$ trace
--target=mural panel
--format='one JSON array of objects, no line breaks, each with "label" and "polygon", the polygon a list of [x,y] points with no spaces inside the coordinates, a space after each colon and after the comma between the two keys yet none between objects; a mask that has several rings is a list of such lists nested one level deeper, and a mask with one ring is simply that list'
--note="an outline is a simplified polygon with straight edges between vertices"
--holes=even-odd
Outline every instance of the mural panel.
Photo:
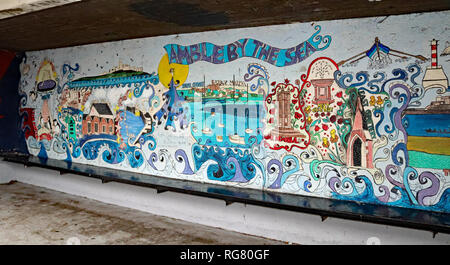
[{"label": "mural panel", "polygon": [[174,178],[303,195],[348,200],[436,211],[450,212],[450,122],[450,90],[448,80],[450,30],[441,22],[450,20],[450,11],[432,13],[345,20],[260,27],[148,38],[41,51],[29,52],[23,61],[20,88],[22,99],[20,106],[21,125],[29,152],[43,159],[51,158]]}]

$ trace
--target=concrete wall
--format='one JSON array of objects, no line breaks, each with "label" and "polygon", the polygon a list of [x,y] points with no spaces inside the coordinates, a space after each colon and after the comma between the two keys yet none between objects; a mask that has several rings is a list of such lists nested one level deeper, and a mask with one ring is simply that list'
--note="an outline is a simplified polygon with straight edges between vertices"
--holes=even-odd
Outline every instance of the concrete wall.
[{"label": "concrete wall", "polygon": [[233,231],[294,243],[307,244],[450,244],[450,235],[438,233],[434,239],[431,232],[390,226],[366,223],[333,218],[329,218],[322,222],[320,216],[236,203],[226,206],[224,201],[190,195],[168,192],[157,194],[156,190],[152,189],[117,183],[110,183],[102,184],[100,180],[69,174],[61,175],[56,171],[39,168],[25,168],[24,166],[6,162],[0,162],[0,184],[14,180],[71,194],[85,197],[100,201],[160,215]]}]

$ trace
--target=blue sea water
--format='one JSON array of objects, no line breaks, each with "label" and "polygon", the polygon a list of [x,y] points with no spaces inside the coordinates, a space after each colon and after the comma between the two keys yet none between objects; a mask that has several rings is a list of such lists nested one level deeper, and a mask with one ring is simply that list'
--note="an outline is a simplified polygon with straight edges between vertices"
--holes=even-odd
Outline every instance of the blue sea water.
[{"label": "blue sea water", "polygon": [[141,117],[137,116],[133,113],[129,111],[126,111],[119,114],[124,116],[120,123],[121,128],[120,131],[122,137],[124,141],[124,142],[128,142],[128,137],[132,141],[136,140],[136,138],[139,134],[145,125]]},{"label": "blue sea water", "polygon": [[[199,144],[204,144],[228,147],[235,146],[243,147],[247,144],[249,137],[255,136],[258,142],[262,139],[262,119],[265,115],[262,103],[256,102],[241,103],[235,102],[220,103],[214,100],[214,104],[210,102],[205,104],[188,102],[190,118],[195,124],[197,131],[192,134]],[[243,145],[230,142],[228,136],[237,135],[244,138],[246,143]],[[211,130],[211,134],[206,134],[201,131],[205,129]],[[223,140],[218,142],[216,136],[222,136]]]},{"label": "blue sea water", "polygon": [[415,115],[407,114],[403,119],[403,123],[409,136],[415,136],[438,137],[450,137],[450,113],[446,114],[421,114]]}]

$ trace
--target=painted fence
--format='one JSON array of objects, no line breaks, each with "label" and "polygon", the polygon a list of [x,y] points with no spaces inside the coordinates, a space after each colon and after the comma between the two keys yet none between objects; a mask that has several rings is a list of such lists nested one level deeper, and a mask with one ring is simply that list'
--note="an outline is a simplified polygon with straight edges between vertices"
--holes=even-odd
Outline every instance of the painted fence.
[{"label": "painted fence", "polygon": [[450,11],[432,13],[269,26],[147,38],[32,52],[27,52],[21,65],[20,110],[21,122],[29,153],[44,158],[52,158],[173,178],[312,196],[349,200],[437,211],[450,212],[450,96],[447,72],[450,68],[450,31],[447,25],[450,20]]}]

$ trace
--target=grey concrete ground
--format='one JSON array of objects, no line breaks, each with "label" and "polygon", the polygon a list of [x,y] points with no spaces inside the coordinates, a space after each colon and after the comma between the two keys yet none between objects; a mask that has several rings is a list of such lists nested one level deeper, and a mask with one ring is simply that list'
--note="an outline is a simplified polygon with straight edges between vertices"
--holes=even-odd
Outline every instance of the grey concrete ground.
[{"label": "grey concrete ground", "polygon": [[0,184],[0,244],[130,244],[266,244],[283,244],[283,242],[275,241],[228,231],[155,215],[88,199],[17,182],[6,184]]}]

